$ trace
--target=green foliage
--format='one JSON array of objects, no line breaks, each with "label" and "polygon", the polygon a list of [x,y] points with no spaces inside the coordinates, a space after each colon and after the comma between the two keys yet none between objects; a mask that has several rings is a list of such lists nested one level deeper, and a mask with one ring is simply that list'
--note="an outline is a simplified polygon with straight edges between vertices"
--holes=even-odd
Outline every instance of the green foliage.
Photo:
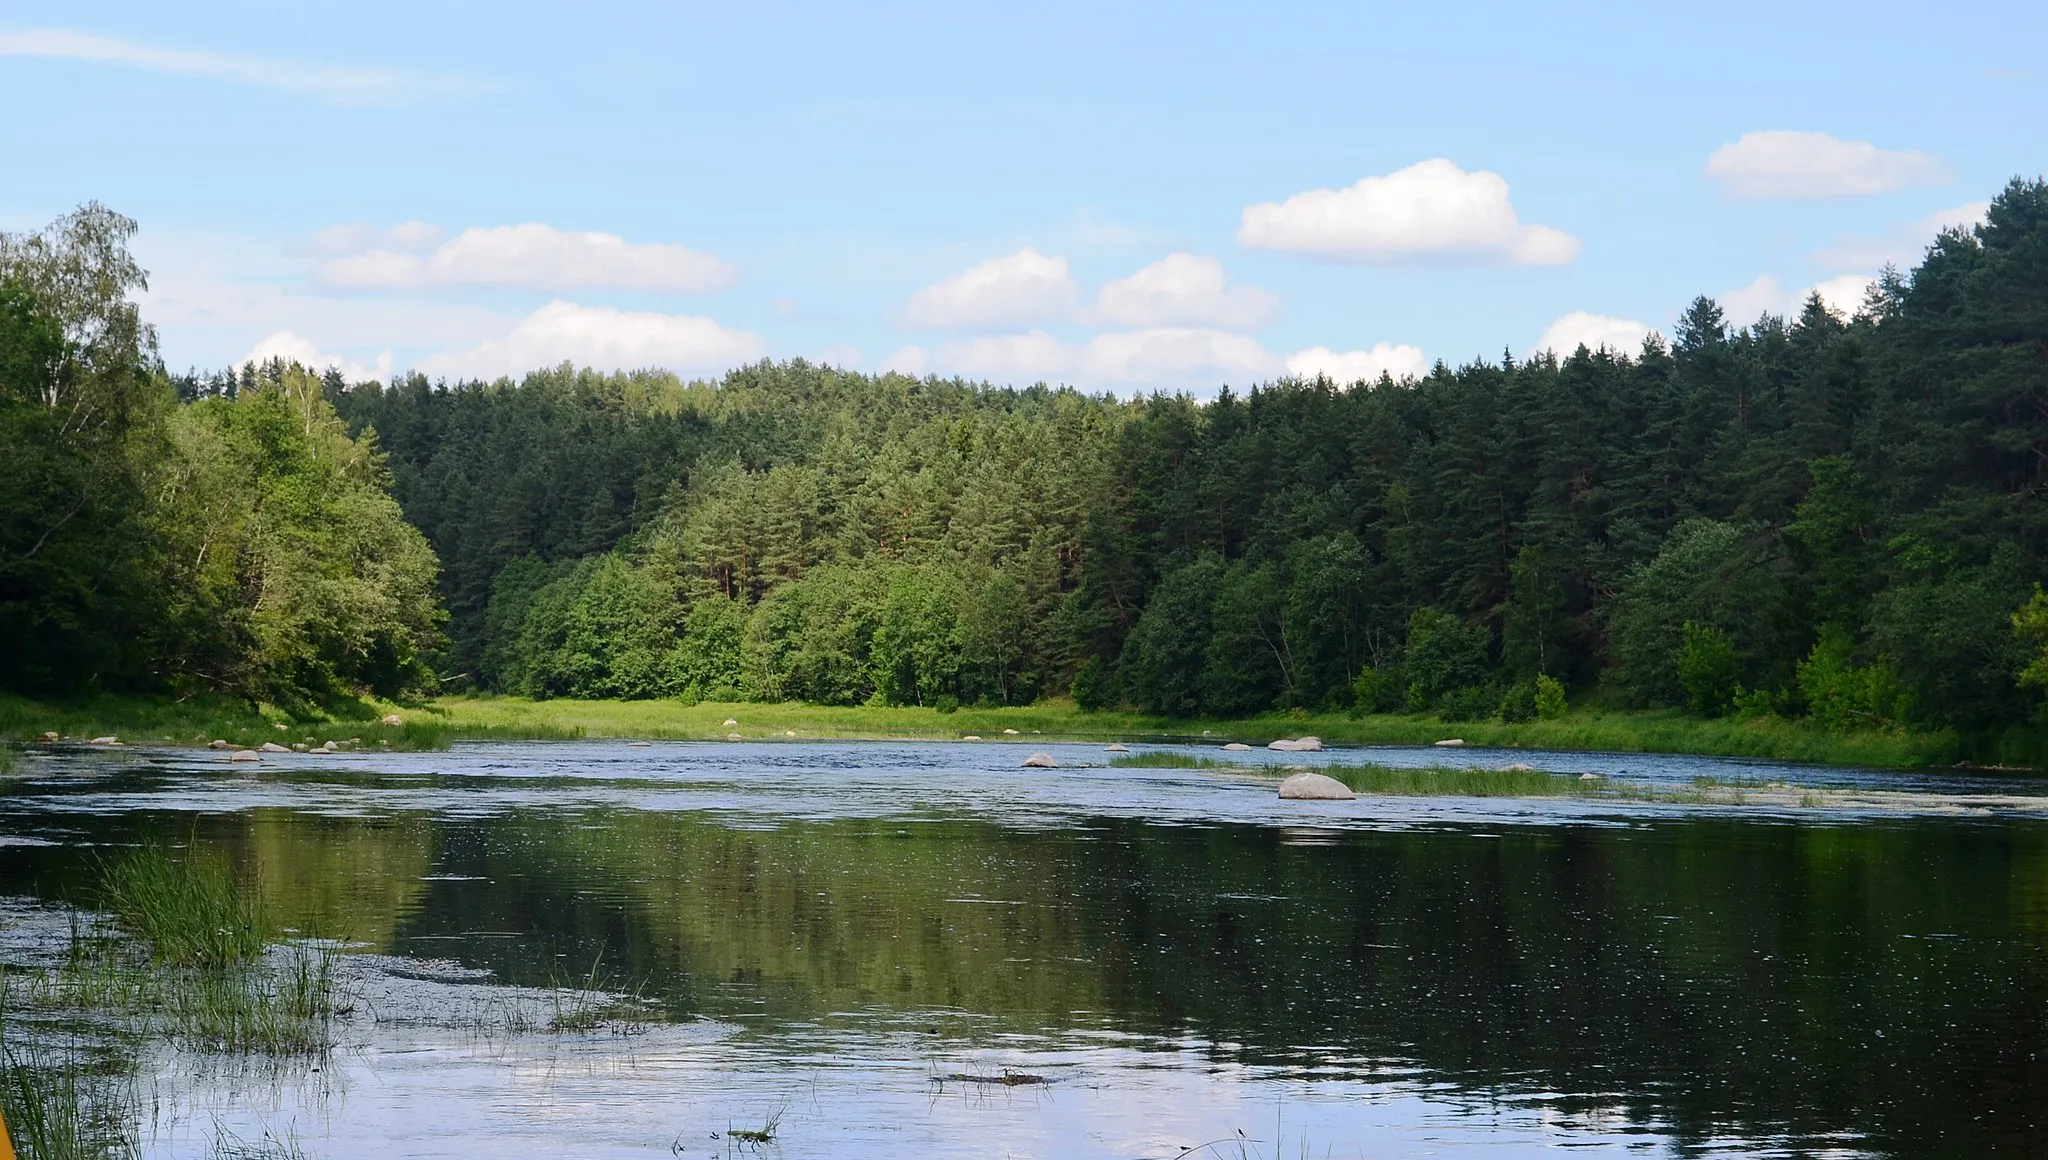
[{"label": "green foliage", "polygon": [[268,932],[255,901],[244,894],[226,863],[188,851],[175,854],[161,846],[149,845],[104,865],[101,878],[103,904],[126,926],[148,942],[153,960],[171,966],[216,970],[248,963],[263,953]]},{"label": "green foliage", "polygon": [[1486,630],[1435,608],[1418,608],[1409,616],[1405,663],[1408,708],[1417,711],[1451,706],[1464,720],[1483,713],[1474,711],[1479,699],[1466,694],[1484,683],[1491,672],[1487,655],[1490,643]]},{"label": "green foliage", "polygon": [[1807,657],[1797,666],[1797,682],[1811,718],[1828,728],[1842,729],[1857,725],[1897,726],[1910,718],[1910,698],[1893,666],[1882,658],[1860,667],[1852,662],[1852,645],[1844,632],[1832,628],[1824,632]]},{"label": "green foliage", "polygon": [[1687,709],[1695,715],[1706,717],[1720,716],[1726,713],[1740,689],[1740,664],[1734,643],[1728,635],[1716,628],[1687,621],[1682,627],[1682,642],[1677,664],[1679,680],[1685,691]]},{"label": "green foliage", "polygon": [[1558,720],[1565,716],[1568,708],[1565,688],[1558,680],[1545,674],[1538,674],[1534,681],[1533,699],[1535,715],[1538,719],[1547,721]]},{"label": "green foliage", "polygon": [[1090,656],[1079,666],[1071,683],[1070,694],[1077,707],[1085,712],[1096,712],[1113,706],[1116,700],[1109,670],[1098,657]]},{"label": "green foliage", "polygon": [[1213,628],[1213,612],[1225,567],[1220,557],[1205,554],[1169,573],[1159,584],[1131,633],[1123,658],[1123,684],[1127,697],[1146,711],[1159,714],[1193,716],[1201,710],[1201,688],[1189,675],[1205,672]]}]

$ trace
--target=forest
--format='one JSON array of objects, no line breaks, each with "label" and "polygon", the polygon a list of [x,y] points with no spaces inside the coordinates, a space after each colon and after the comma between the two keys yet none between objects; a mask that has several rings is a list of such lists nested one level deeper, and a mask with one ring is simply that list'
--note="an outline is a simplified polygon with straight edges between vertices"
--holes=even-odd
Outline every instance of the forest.
[{"label": "forest", "polygon": [[287,364],[172,376],[131,299],[145,279],[125,250],[135,225],[95,204],[37,234],[0,237],[0,636],[0,687],[40,695],[205,692],[278,704],[435,693],[956,706],[1060,699],[1192,718],[1296,708],[1527,720],[1581,705],[1682,708],[1701,717],[1801,716],[1833,730],[1952,730],[1977,755],[2033,758],[2048,730],[2048,505],[2048,183],[2014,179],[1978,227],[1941,234],[1912,271],[1887,270],[1852,318],[1810,298],[1795,316],[1731,320],[1707,297],[1639,349],[1440,365],[1419,380],[1292,381],[1134,398],[765,362],[697,383],[666,373],[539,369],[514,382],[352,382]]}]

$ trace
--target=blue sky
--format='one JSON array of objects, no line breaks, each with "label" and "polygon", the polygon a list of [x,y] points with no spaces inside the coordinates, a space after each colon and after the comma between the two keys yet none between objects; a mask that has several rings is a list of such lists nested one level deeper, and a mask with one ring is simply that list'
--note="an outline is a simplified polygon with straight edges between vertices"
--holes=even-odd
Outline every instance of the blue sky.
[{"label": "blue sky", "polygon": [[1322,370],[1349,377],[1586,341],[1630,346],[1704,292],[1746,320],[1815,286],[1846,307],[1886,258],[1909,264],[1939,223],[1966,221],[2011,177],[2048,169],[2048,7],[2022,4],[1665,6],[1613,5],[1036,5],[978,12],[959,5],[447,5],[74,4],[16,0],[0,12],[0,100],[6,107],[0,228],[32,228],[91,198],[135,217],[167,363],[208,368],[275,351],[380,376],[402,368],[487,376],[565,358],[602,366],[659,364],[701,374],[765,355],[1107,389],[1194,389]]}]

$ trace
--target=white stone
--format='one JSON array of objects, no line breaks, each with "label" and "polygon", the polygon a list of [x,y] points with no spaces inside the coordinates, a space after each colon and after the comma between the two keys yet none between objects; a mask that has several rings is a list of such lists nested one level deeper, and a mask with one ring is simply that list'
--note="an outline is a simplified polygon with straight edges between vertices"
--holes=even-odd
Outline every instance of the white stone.
[{"label": "white stone", "polygon": [[260,748],[262,752],[281,753],[291,751],[286,747],[277,743],[266,741]]},{"label": "white stone", "polygon": [[1322,750],[1323,746],[1319,738],[1312,736],[1306,736],[1298,739],[1278,739],[1268,744],[1267,748],[1274,751],[1291,752],[1317,752]]},{"label": "white stone", "polygon": [[966,735],[961,739],[964,741],[978,742],[983,740],[983,738],[977,735]]},{"label": "white stone", "polygon": [[302,742],[300,743],[296,743],[291,747],[294,751],[305,752],[309,750],[309,746]]},{"label": "white stone", "polygon": [[743,735],[737,732],[727,734],[727,739],[735,741],[743,740]]},{"label": "white stone", "polygon": [[1534,767],[1526,763],[1516,762],[1503,767],[1502,772],[1535,772]]},{"label": "white stone", "polygon": [[737,719],[729,718],[723,722],[724,727],[731,728],[736,727],[738,724]]},{"label": "white stone", "polygon": [[1434,747],[1461,747],[1466,744],[1462,738],[1447,739],[1441,740],[1434,743]]},{"label": "white stone", "polygon": [[1357,796],[1348,786],[1334,778],[1319,773],[1301,772],[1288,777],[1281,782],[1278,792],[1279,798],[1293,800],[1352,800]]},{"label": "white stone", "polygon": [[1002,732],[1006,735],[1018,735],[1019,731],[1013,728],[1005,728]]},{"label": "white stone", "polygon": [[1248,752],[1252,750],[1252,746],[1239,742],[1227,743],[1220,748],[1224,751],[1233,752]]},{"label": "white stone", "polygon": [[90,744],[98,746],[118,746],[120,743],[117,737],[112,735],[107,735],[91,739]]},{"label": "white stone", "polygon": [[222,739],[216,739],[208,742],[208,748],[212,750],[221,750],[230,748],[229,743]]},{"label": "white stone", "polygon": [[[384,716],[381,720],[382,724],[388,726],[398,726],[402,725],[402,718],[397,714],[391,714]],[[285,726],[279,725],[280,730]]]},{"label": "white stone", "polygon": [[1030,755],[1020,764],[1022,768],[1056,768],[1056,763],[1050,754],[1038,752]]},{"label": "white stone", "polygon": [[60,740],[60,734],[55,731],[44,731],[39,736],[39,741],[44,742],[54,742]]},{"label": "white stone", "polygon": [[227,756],[226,760],[233,763],[253,763],[260,762],[260,755],[254,750],[243,749],[234,751]]},{"label": "white stone", "polygon": [[1580,775],[1580,780],[1585,781],[1594,781],[1601,780],[1601,776],[1597,774],[1588,772]]},{"label": "white stone", "polygon": [[651,743],[646,741],[634,741],[629,743],[629,747],[651,747]]},{"label": "white stone", "polygon": [[1128,747],[1120,743],[1112,743],[1105,747],[1105,752],[1116,753],[1125,753],[1129,752]]}]

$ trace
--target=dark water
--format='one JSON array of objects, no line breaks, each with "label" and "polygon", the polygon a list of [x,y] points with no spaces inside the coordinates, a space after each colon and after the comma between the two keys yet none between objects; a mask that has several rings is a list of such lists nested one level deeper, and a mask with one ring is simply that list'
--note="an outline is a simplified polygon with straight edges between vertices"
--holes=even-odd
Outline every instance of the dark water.
[{"label": "dark water", "polygon": [[[1927,809],[1725,808],[1569,800],[1371,799],[1342,803],[1278,802],[1270,781],[1191,770],[1102,769],[1096,747],[1050,746],[1064,769],[1019,772],[1014,745],[626,745],[465,746],[430,755],[291,756],[249,773],[196,754],[64,754],[28,757],[0,787],[0,883],[8,894],[83,899],[95,849],[157,834],[225,849],[293,926],[345,934],[373,952],[482,968],[497,985],[544,987],[598,973],[657,1000],[670,1022],[650,1033],[489,1039],[397,1025],[373,1027],[344,1046],[318,1081],[255,1085],[190,1073],[166,1055],[151,1155],[203,1155],[208,1123],[289,1128],[321,1156],[713,1156],[739,1148],[723,1131],[783,1113],[777,1140],[759,1154],[789,1156],[1166,1156],[1213,1139],[1258,1156],[1524,1155],[1565,1147],[1626,1155],[2048,1155],[2048,820],[2025,809],[1956,810],[1960,792],[2038,793],[2030,785],[1917,776]],[[1463,754],[1673,784],[1704,775],[1851,787],[1901,783],[1893,776],[1670,758]],[[957,1071],[993,1077],[1008,1069],[1052,1080],[1030,1088],[932,1082]],[[1443,753],[1374,751],[1378,761],[1436,762]]]}]

